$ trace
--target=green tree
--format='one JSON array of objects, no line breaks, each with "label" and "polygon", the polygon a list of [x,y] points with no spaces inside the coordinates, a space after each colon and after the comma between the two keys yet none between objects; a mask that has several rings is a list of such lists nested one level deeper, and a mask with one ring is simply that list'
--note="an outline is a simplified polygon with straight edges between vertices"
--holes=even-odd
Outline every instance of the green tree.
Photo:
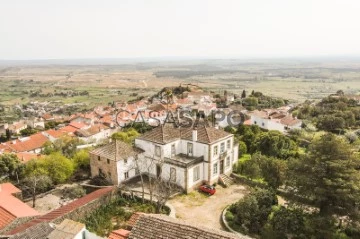
[{"label": "green tree", "polygon": [[63,183],[71,177],[74,171],[75,167],[74,163],[69,159],[64,156],[60,152],[56,152],[49,155],[45,156],[38,160],[32,160],[26,164],[26,176],[39,175],[44,175],[49,176],[53,183],[56,184]]},{"label": "green tree", "polygon": [[319,139],[315,139],[312,143],[309,149],[309,153],[300,159],[290,161],[288,183],[295,190],[298,195],[311,199],[319,209],[319,214],[326,217],[334,214],[345,215],[351,217],[357,216],[358,206],[360,199],[360,175],[358,170],[360,167],[359,155],[355,154],[350,144],[343,139],[329,133],[324,135]]},{"label": "green tree", "polygon": [[252,158],[241,163],[240,168],[240,172],[243,176],[244,175],[252,180],[253,179],[259,178],[261,175],[260,163],[259,162],[257,158],[252,157]]},{"label": "green tree", "polygon": [[266,238],[277,239],[287,238],[302,239],[311,238],[307,230],[307,223],[309,215],[305,213],[302,209],[298,208],[286,208],[282,206],[281,207],[277,207],[269,218],[268,222],[264,229],[262,233],[262,238]]},{"label": "green tree", "polygon": [[90,160],[89,149],[82,149],[75,153],[74,157],[73,158],[74,163],[76,168],[89,169],[90,169]]},{"label": "green tree", "polygon": [[245,154],[247,153],[247,147],[245,142],[241,141],[239,141],[239,143],[238,156],[241,157]]},{"label": "green tree", "polygon": [[122,141],[130,144],[134,142],[135,138],[139,136],[139,134],[135,129],[131,128],[130,128],[123,131],[114,133],[111,137],[113,139],[121,140]]},{"label": "green tree", "polygon": [[269,215],[270,215],[273,205],[277,205],[277,198],[275,192],[264,189],[255,188],[251,193],[247,195],[242,199],[240,199],[237,203],[233,204],[229,207],[229,211],[233,216],[232,226],[239,231],[243,233],[250,234],[260,234],[261,230],[266,223]]},{"label": "green tree", "polygon": [[285,183],[286,176],[288,166],[287,165],[287,161],[278,159],[272,157],[268,157],[262,156],[261,160],[259,160],[260,164],[261,174],[264,179],[268,184],[272,188],[276,189]]},{"label": "green tree", "polygon": [[255,139],[254,147],[252,149],[252,153],[256,152],[260,152],[264,155],[275,157],[283,159],[286,159],[293,156],[296,156],[298,148],[295,142],[288,137],[282,134],[281,132],[277,131],[271,131],[267,132],[264,132],[260,134],[260,136]]},{"label": "green tree", "polygon": [[55,141],[52,147],[53,149],[49,151],[52,152],[61,152],[65,157],[72,158],[76,152],[77,150],[77,146],[85,143],[80,139],[76,137],[64,136]]},{"label": "green tree", "polygon": [[18,181],[24,176],[24,168],[25,170],[24,164],[22,164],[15,154],[9,154],[5,153],[0,155],[0,177],[8,175],[9,179]]}]

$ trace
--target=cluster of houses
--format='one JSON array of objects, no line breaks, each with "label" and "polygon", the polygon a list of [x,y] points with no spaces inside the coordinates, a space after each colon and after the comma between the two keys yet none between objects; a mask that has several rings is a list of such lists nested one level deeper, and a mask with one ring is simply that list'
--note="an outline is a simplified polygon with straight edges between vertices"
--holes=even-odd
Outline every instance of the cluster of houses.
[{"label": "cluster of houses", "polygon": [[[111,106],[96,106],[93,111],[86,113],[77,113],[67,117],[52,115],[47,113],[38,118],[27,119],[4,127],[16,134],[28,127],[42,129],[38,133],[25,137],[19,137],[0,144],[0,153],[15,153],[23,163],[40,156],[46,142],[51,143],[64,136],[77,137],[83,140],[85,144],[95,145],[100,143],[104,146],[98,147],[90,152],[90,165],[92,177],[99,176],[104,177],[115,186],[121,185],[141,175],[165,180],[179,187],[185,192],[190,192],[203,183],[211,184],[218,183],[227,184],[234,165],[238,158],[238,146],[233,135],[220,128],[226,126],[224,120],[212,127],[204,120],[197,121],[188,127],[183,127],[166,121],[169,111],[176,112],[180,109],[192,112],[203,112],[206,117],[218,109],[210,93],[202,92],[185,92],[181,97],[175,98],[170,102],[165,102],[159,99],[154,99],[150,102],[146,100],[142,100],[131,103],[115,103]],[[53,211],[45,215],[41,215],[21,201],[21,191],[10,184],[0,184],[0,238],[16,239],[21,238],[82,238],[97,239],[101,238],[89,232],[83,224],[77,222],[77,215],[86,210],[80,209],[85,205],[95,205],[93,202],[114,189],[110,187],[98,190]],[[112,232],[108,239],[155,238],[175,238],[179,235],[187,237],[200,235],[205,238],[246,238],[220,231],[206,229],[182,222],[169,216],[135,213],[126,227]],[[282,132],[301,127],[302,122],[291,115],[290,111],[291,107],[284,107],[279,109],[259,110],[250,112],[240,109],[247,117],[245,124],[255,125],[268,130],[278,130]],[[118,140],[111,140],[110,136],[124,126],[137,121],[144,121],[155,127],[135,139],[135,143],[131,145]],[[45,124],[52,121],[57,122],[57,128],[45,130]],[[234,108],[219,109],[226,113],[232,112]]]}]

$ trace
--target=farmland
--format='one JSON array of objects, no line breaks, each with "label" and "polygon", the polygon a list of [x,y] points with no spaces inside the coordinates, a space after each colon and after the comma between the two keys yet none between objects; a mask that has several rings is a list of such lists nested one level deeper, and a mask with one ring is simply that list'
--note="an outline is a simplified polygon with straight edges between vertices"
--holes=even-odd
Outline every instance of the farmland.
[{"label": "farmland", "polygon": [[[150,96],[165,86],[174,86],[187,83],[195,84],[207,90],[219,93],[225,90],[240,94],[244,89],[248,91],[256,90],[271,96],[275,96],[288,99],[298,103],[308,99],[319,99],[340,89],[350,94],[356,94],[360,92],[360,60],[355,59],[343,61],[326,59],[327,60],[283,60],[252,61],[234,60],[201,60],[158,62],[137,62],[104,65],[96,64],[54,64],[48,63],[34,64],[4,63],[0,64],[0,104],[5,105],[21,104],[31,101],[59,101],[63,103],[85,103],[89,108],[97,104],[134,99],[141,96]],[[80,92],[87,92],[85,95]]]}]

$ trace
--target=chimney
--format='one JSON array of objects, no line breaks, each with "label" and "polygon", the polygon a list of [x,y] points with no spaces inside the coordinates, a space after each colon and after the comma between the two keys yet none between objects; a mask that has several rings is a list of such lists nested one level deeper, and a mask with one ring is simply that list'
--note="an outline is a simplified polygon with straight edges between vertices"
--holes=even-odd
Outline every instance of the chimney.
[{"label": "chimney", "polygon": [[197,141],[197,128],[195,128],[197,127],[193,128],[192,133],[192,139],[193,141]]}]

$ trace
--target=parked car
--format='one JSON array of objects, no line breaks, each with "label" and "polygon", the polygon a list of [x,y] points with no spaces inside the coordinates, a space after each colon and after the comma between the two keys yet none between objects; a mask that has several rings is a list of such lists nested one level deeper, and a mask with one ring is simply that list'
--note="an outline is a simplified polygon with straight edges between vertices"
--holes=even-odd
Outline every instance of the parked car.
[{"label": "parked car", "polygon": [[214,186],[212,186],[204,184],[205,185],[201,185],[199,188],[199,190],[210,195],[211,195],[215,194],[216,190]]}]

